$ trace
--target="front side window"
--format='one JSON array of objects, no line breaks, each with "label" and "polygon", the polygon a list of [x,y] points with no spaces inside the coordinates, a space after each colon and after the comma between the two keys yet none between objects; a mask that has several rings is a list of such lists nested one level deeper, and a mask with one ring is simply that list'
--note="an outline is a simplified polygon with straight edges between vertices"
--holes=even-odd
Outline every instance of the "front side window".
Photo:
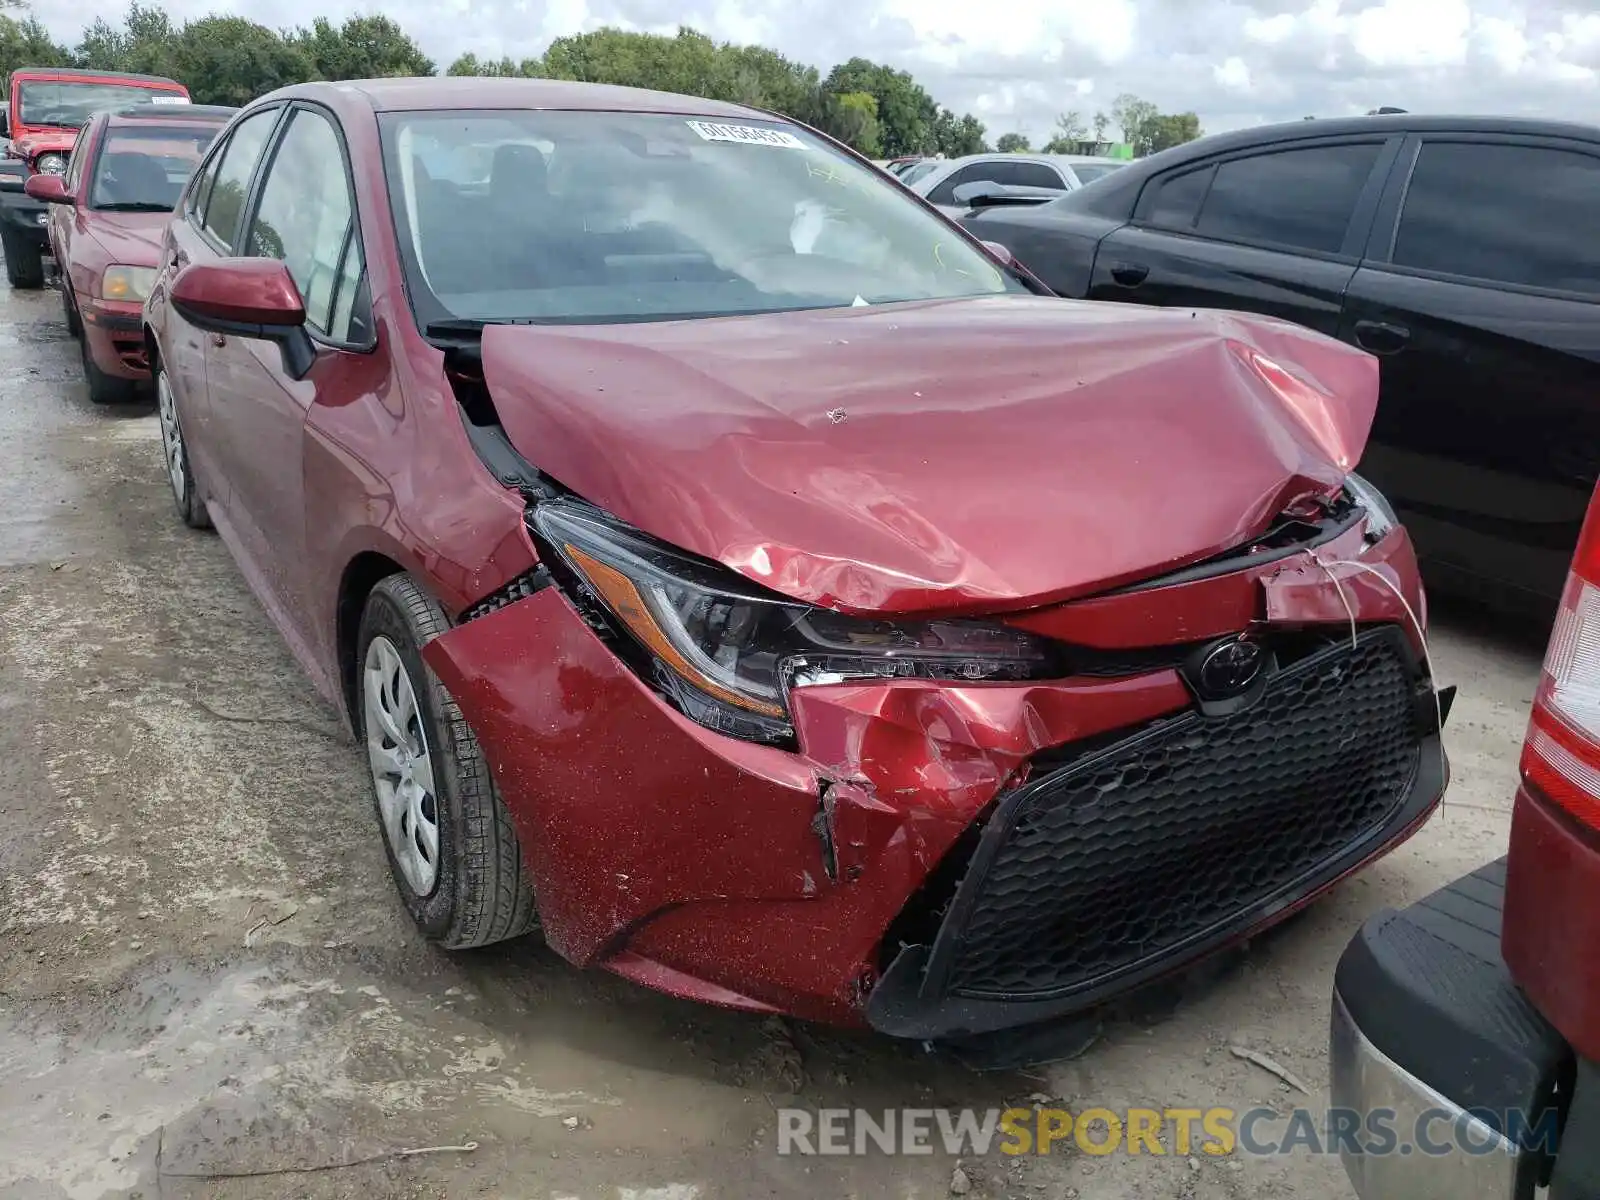
[{"label": "front side window", "polygon": [[65,128],[81,128],[96,111],[139,103],[186,102],[186,96],[180,91],[111,83],[32,80],[18,84],[21,124]]},{"label": "front side window", "polygon": [[728,123],[657,114],[555,111],[387,113],[380,119],[388,187],[408,271],[408,292],[423,325],[443,319],[597,322],[664,319],[1002,294],[1026,290],[942,220],[921,207],[881,172],[843,156],[802,129],[775,122]]},{"label": "front side window", "polygon": [[88,198],[91,209],[114,211],[170,211],[176,205],[189,178],[218,132],[220,125],[199,125],[180,129],[120,127],[109,130],[97,159]]},{"label": "front side window", "polygon": [[1341,251],[1356,204],[1368,181],[1382,147],[1380,142],[1316,147],[1270,153],[1224,162],[1219,166],[1200,213],[1197,228],[1200,235],[1330,254]]},{"label": "front side window", "polygon": [[1594,233],[1596,212],[1600,212],[1600,157],[1556,148],[1487,143],[1426,142],[1421,148],[1407,191],[1392,258],[1396,265],[1516,285],[1600,295],[1600,237]]},{"label": "front side window", "polygon": [[341,143],[329,119],[313,110],[296,109],[267,171],[244,252],[250,256],[278,258],[285,263],[301,294],[310,325],[333,337],[335,303],[347,250],[354,239],[354,210]]},{"label": "front side window", "polygon": [[225,253],[232,253],[250,182],[281,111],[275,107],[249,115],[235,126],[227,144],[223,149],[207,194],[201,198],[197,213],[201,217],[203,228],[220,243]]},{"label": "front side window", "polygon": [[92,154],[94,138],[87,131],[76,139],[72,153],[69,157],[64,175],[65,188],[75,195],[80,194],[85,160]]}]

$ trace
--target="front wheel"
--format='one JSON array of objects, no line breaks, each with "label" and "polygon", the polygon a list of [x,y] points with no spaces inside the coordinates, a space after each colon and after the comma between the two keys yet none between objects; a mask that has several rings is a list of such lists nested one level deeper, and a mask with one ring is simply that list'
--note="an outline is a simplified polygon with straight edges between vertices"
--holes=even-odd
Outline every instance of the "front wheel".
[{"label": "front wheel", "polygon": [[524,868],[518,838],[474,736],[454,701],[422,661],[421,648],[450,627],[445,614],[409,574],[396,574],[381,581],[367,599],[357,644],[360,734],[369,759],[376,808],[394,881],[404,904],[425,936],[450,948],[476,947],[517,936],[537,927],[534,896]]},{"label": "front wheel", "polygon": [[8,281],[12,288],[22,290],[37,290],[44,286],[43,256],[40,247],[10,230],[0,231],[0,247],[4,253]]},{"label": "front wheel", "polygon": [[164,462],[178,514],[186,526],[197,529],[211,529],[211,522],[205,500],[200,496],[190,465],[174,394],[164,367],[157,363],[154,370],[154,378]]}]

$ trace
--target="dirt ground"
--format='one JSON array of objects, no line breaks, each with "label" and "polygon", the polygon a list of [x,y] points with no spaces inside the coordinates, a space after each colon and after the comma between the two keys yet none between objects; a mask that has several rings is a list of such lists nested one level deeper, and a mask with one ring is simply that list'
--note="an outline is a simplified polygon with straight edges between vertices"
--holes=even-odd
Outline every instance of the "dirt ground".
[{"label": "dirt ground", "polygon": [[[1324,1104],[1326,1024],[1332,966],[1357,922],[1380,906],[1404,904],[1503,852],[1517,755],[1543,640],[1458,616],[1439,619],[1432,648],[1441,677],[1462,688],[1447,734],[1457,776],[1444,811],[1403,849],[1351,881],[1164,1016],[1110,1021],[1100,1041],[1077,1060],[1020,1074],[982,1073],[882,1039],[750,1018],[666,999],[604,974],[579,974],[533,943],[452,956],[423,944],[393,897],[361,759],[293,663],[214,536],[185,531],[172,514],[152,409],[100,410],[88,404],[57,294],[0,292],[0,766],[0,1156],[0,1197],[486,1197],[510,1200],[755,1200],[760,1197],[945,1197],[957,1165],[946,1157],[780,1157],[773,1151],[778,1106],[989,1106],[1045,1096],[1072,1107],[1289,1105],[1288,1086],[1227,1050],[1246,1044],[1291,1069]],[[1303,1155],[1274,1162],[1058,1154],[1046,1159],[970,1158],[961,1164],[973,1197],[1345,1199],[1351,1195],[1337,1160]],[[471,1144],[477,1148],[394,1158],[396,1150]]]}]

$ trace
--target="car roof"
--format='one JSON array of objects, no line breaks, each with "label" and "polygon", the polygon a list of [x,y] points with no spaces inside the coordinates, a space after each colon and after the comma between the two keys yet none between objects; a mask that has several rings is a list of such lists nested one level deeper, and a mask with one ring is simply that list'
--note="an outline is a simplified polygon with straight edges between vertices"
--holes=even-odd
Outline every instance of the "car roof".
[{"label": "car roof", "polygon": [[1366,134],[1397,135],[1412,133],[1484,133],[1528,137],[1563,137],[1592,142],[1600,141],[1600,126],[1533,118],[1435,114],[1400,113],[1291,121],[1209,135],[1133,161],[1052,203],[1063,210],[1116,218],[1123,215],[1146,181],[1160,173],[1238,151],[1268,151],[1310,141]]},{"label": "car roof", "polygon": [[145,103],[125,106],[107,111],[108,124],[120,128],[134,125],[183,123],[188,122],[223,123],[239,111],[236,107],[215,105],[161,105]]},{"label": "car roof", "polygon": [[958,166],[975,162],[1010,161],[1030,162],[1071,166],[1083,164],[1108,163],[1120,164],[1125,161],[1097,155],[1053,154],[1038,152],[1017,152],[989,151],[945,160],[945,165]]},{"label": "car roof", "polygon": [[1593,141],[1600,133],[1600,126],[1538,118],[1448,114],[1395,113],[1292,121],[1216,134],[1185,144],[1182,148],[1205,147],[1207,151],[1316,137],[1376,132],[1420,132],[1463,131],[1541,136],[1573,136]]},{"label": "car roof", "polygon": [[421,77],[306,83],[283,88],[262,99],[327,96],[332,91],[348,97],[358,97],[377,112],[416,111],[445,111],[461,109],[554,109],[675,114],[763,121],[786,120],[774,114],[736,104],[632,87],[556,80],[489,77]]},{"label": "car roof", "polygon": [[27,77],[38,76],[64,80],[81,78],[119,80],[140,84],[155,84],[182,86],[177,80],[165,77],[127,72],[73,67],[19,66],[11,69],[10,75]]}]

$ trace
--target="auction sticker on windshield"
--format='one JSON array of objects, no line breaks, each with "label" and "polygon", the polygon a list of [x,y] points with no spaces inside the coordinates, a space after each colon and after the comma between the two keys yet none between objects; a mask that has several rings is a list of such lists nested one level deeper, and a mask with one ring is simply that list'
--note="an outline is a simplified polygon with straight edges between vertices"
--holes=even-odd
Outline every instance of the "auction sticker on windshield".
[{"label": "auction sticker on windshield", "polygon": [[784,131],[767,128],[743,125],[737,125],[691,120],[685,123],[704,140],[805,149],[804,143],[798,138]]},{"label": "auction sticker on windshield", "polygon": [[186,104],[190,102],[188,98],[184,96],[172,94],[155,94],[149,97],[149,102],[153,104]]}]

